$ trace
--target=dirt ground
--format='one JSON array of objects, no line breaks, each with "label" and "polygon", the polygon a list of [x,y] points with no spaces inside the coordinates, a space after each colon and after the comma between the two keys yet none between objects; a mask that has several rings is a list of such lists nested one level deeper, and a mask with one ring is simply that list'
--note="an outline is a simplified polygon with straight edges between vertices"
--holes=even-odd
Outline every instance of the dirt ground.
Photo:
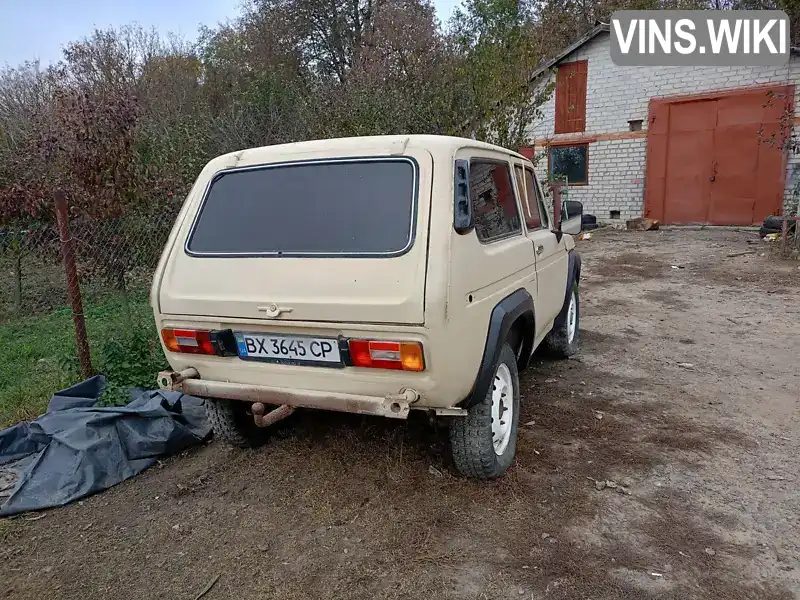
[{"label": "dirt ground", "polygon": [[72,506],[0,522],[0,598],[195,598],[213,582],[204,599],[448,598],[777,600],[800,598],[800,364],[800,267],[769,258],[755,233],[729,230],[667,230],[647,233],[601,232],[579,246],[583,256],[581,352],[570,361],[552,362],[538,356],[522,378],[523,408],[517,461],[504,479],[487,484],[459,478],[446,460],[446,436],[420,415],[408,422],[316,412],[299,413],[284,424],[266,447],[252,451],[233,450],[214,442],[172,458],[136,478]]}]

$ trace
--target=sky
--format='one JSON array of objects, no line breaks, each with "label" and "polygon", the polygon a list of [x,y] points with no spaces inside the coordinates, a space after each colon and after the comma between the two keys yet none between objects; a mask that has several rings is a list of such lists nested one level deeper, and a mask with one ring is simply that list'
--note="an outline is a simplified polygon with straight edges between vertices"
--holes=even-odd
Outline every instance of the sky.
[{"label": "sky", "polygon": [[[238,14],[241,0],[0,0],[0,66],[18,66],[22,61],[38,59],[45,65],[60,60],[63,46],[68,42],[80,39],[90,34],[94,28],[117,27],[135,22],[146,28],[154,27],[163,34],[175,33],[194,40],[199,24],[213,26]],[[434,0],[439,19],[446,20],[460,0]]]}]

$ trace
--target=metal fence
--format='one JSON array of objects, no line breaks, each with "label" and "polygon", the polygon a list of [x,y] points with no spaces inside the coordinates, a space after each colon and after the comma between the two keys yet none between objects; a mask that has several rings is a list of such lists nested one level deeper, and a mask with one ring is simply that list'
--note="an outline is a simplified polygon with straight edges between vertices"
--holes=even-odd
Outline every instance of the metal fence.
[{"label": "metal fence", "polygon": [[153,343],[157,343],[148,298],[152,275],[180,207],[179,203],[161,206],[156,210],[139,210],[112,218],[95,219],[72,212],[65,196],[53,198],[57,217],[53,222],[31,222],[20,226],[0,229],[0,324],[36,334],[37,329],[55,332],[61,341],[67,339],[64,328],[75,329],[60,356],[66,362],[73,362],[75,374],[84,377],[96,372],[103,350],[111,343],[123,344],[128,339],[144,334]]}]

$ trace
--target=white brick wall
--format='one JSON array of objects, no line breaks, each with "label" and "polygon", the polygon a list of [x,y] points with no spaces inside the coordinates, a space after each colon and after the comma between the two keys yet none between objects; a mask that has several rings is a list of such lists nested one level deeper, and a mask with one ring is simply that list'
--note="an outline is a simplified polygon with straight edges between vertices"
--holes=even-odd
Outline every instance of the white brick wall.
[{"label": "white brick wall", "polygon": [[[589,144],[589,184],[584,186],[570,186],[568,193],[569,199],[581,201],[584,205],[585,212],[593,214],[602,220],[609,220],[611,211],[619,211],[622,220],[642,215],[643,184],[644,180],[646,138],[624,140],[600,141]],[[547,181],[547,159],[544,148],[537,148],[537,154],[542,153],[536,165],[537,175],[541,181]]]},{"label": "white brick wall", "polygon": [[472,196],[477,198],[487,191],[491,191],[495,197],[497,192],[494,181],[491,176],[493,165],[489,164],[477,164],[470,167],[470,188]]},{"label": "white brick wall", "polygon": [[[790,150],[787,167],[786,184],[784,195],[784,214],[789,214],[791,213],[800,214],[800,207],[797,202],[800,197],[800,146],[796,152]],[[789,66],[789,80],[797,84],[800,83],[800,60],[793,56]],[[800,114],[798,107],[798,103],[800,103],[800,85],[795,91],[795,115]],[[794,135],[796,140],[800,143],[800,129],[795,128]]]},{"label": "white brick wall", "polygon": [[[792,82],[800,85],[800,60],[793,55],[789,65],[781,67],[627,67],[614,65],[610,57],[610,34],[602,33],[562,60],[588,60],[586,120],[586,136],[628,132],[628,120],[643,119],[643,129],[647,128],[648,102],[653,97],[704,92],[713,90],[776,82]],[[608,220],[610,210],[620,210],[622,219],[643,214],[645,138],[594,142],[589,145],[589,185],[569,189],[570,197],[584,202],[586,211],[596,215],[600,220]],[[528,135],[535,141],[554,137],[554,112],[555,92],[542,107],[543,116],[529,127]],[[792,199],[792,191],[796,186],[800,194],[800,155],[790,155],[784,199],[785,209],[797,204],[797,195]],[[544,155],[538,165],[539,175],[546,181],[547,161]],[[537,143],[537,153],[545,151]]]}]

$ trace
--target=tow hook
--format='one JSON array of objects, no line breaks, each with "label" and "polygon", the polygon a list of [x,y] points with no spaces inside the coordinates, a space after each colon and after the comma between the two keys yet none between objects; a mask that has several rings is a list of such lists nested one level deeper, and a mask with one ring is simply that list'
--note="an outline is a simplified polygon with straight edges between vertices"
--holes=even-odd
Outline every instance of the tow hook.
[{"label": "tow hook", "polygon": [[391,401],[404,402],[408,404],[412,404],[418,400],[420,396],[418,392],[412,389],[406,388],[402,388],[398,394],[388,394],[385,396],[386,400]]},{"label": "tow hook", "polygon": [[407,414],[411,404],[419,400],[420,396],[418,392],[412,389],[404,388],[397,394],[386,394],[385,399],[388,404],[388,409],[397,414],[402,412]]}]

